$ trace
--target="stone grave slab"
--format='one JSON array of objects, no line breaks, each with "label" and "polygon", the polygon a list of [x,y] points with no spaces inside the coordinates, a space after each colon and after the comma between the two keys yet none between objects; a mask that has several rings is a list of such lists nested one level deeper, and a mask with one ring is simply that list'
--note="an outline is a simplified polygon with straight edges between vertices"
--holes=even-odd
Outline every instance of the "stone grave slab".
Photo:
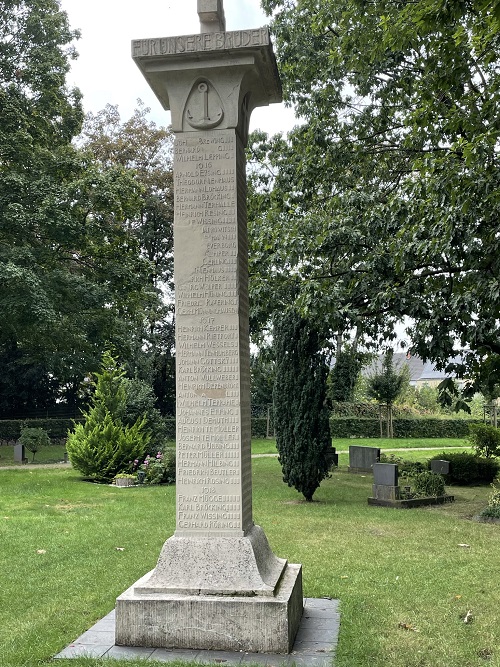
[{"label": "stone grave slab", "polygon": [[380,457],[380,448],[350,445],[349,448],[349,472],[356,473],[369,473],[373,471],[373,465],[379,461]]},{"label": "stone grave slab", "polygon": [[450,462],[446,460],[431,460],[431,471],[437,474],[445,475],[449,474],[450,470]]}]

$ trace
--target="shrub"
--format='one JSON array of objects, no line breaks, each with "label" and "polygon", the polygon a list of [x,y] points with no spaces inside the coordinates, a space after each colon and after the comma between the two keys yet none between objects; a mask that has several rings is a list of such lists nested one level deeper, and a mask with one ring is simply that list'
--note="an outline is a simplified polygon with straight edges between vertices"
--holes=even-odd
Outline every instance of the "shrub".
[{"label": "shrub", "polygon": [[413,486],[416,497],[435,497],[445,495],[445,483],[443,477],[440,475],[430,471],[423,471],[413,476]]},{"label": "shrub", "polygon": [[[404,438],[468,438],[471,420],[459,419],[421,418],[395,418],[393,422],[395,437]],[[340,417],[330,417],[331,434],[335,438],[361,437],[376,438],[380,437],[380,424],[378,418]]]},{"label": "shrub", "polygon": [[175,482],[176,476],[176,455],[175,448],[166,448],[164,452],[159,452],[154,456],[147,455],[142,464],[136,459],[133,465],[134,470],[145,472],[144,483],[153,485],[158,484],[171,484]]},{"label": "shrub", "polygon": [[470,430],[469,439],[475,450],[477,455],[488,458],[500,456],[500,429],[497,428],[491,425],[483,424],[470,424]]},{"label": "shrub", "polygon": [[443,452],[430,458],[429,461],[429,468],[431,460],[446,460],[450,462],[450,473],[444,477],[447,484],[455,484],[464,486],[485,483],[490,483],[494,480],[498,473],[500,465],[496,460],[480,457],[467,452]]},{"label": "shrub", "polygon": [[493,490],[490,496],[488,501],[488,505],[480,514],[480,516],[500,519],[500,486],[496,486],[500,483],[500,479],[496,480],[497,484],[493,483],[492,482],[491,486]]},{"label": "shrub", "polygon": [[20,434],[19,441],[26,449],[33,454],[32,461],[34,461],[36,453],[38,452],[41,447],[50,445],[51,443],[50,439],[46,431],[42,428],[22,427]]},{"label": "shrub", "polygon": [[139,419],[145,418],[145,427],[150,432],[151,438],[147,452],[154,456],[158,450],[162,448],[167,437],[168,432],[165,421],[160,412],[155,406],[156,398],[150,385],[146,382],[137,378],[131,379],[125,378],[125,401],[122,419],[125,425],[131,426]]},{"label": "shrub", "polygon": [[75,424],[74,431],[69,434],[66,446],[71,464],[85,476],[100,482],[110,482],[117,474],[126,470],[133,460],[142,458],[151,437],[145,427],[145,419],[139,419],[131,426],[125,425],[121,419],[126,401],[126,389],[123,370],[119,368],[111,356],[107,353],[103,359],[102,372],[97,374],[96,390],[91,400],[91,407],[88,413],[84,413],[85,420],[83,424]]}]

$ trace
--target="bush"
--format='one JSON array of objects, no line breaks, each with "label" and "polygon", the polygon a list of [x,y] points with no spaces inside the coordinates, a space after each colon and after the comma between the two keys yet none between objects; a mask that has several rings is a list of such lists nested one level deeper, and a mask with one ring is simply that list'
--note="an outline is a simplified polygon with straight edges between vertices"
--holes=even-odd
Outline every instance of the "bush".
[{"label": "bush", "polygon": [[467,452],[443,452],[430,458],[429,460],[429,468],[431,460],[446,460],[450,462],[450,473],[444,476],[446,484],[454,484],[463,486],[486,483],[490,483],[494,480],[498,473],[500,465],[496,460],[480,457]]},{"label": "bush", "polygon": [[500,456],[500,429],[497,428],[491,425],[483,424],[471,424],[469,439],[475,450],[477,455],[488,458]]},{"label": "bush", "polygon": [[42,428],[23,427],[20,433],[19,442],[29,451],[33,454],[32,461],[34,461],[36,453],[38,452],[41,447],[50,445],[51,443],[50,439],[46,431]]},{"label": "bush", "polygon": [[497,484],[493,483],[491,485],[493,490],[490,496],[488,501],[488,505],[479,515],[483,517],[495,518],[500,519],[500,486],[496,485],[500,484],[500,480],[496,480]]},{"label": "bush", "polygon": [[443,496],[445,493],[445,482],[442,476],[430,471],[424,471],[417,474],[413,477],[413,486],[416,497],[434,497]]},{"label": "bush", "polygon": [[176,453],[175,448],[166,448],[164,452],[159,452],[154,456],[147,455],[142,464],[138,460],[134,460],[133,469],[145,473],[144,483],[153,485],[160,484],[170,484],[175,483],[176,475]]},{"label": "bush", "polygon": [[[473,420],[457,419],[419,418],[394,418],[393,423],[395,437],[404,438],[465,438],[469,436],[469,426]],[[380,438],[380,424],[378,418],[330,417],[331,432],[334,438],[346,438],[353,437]]]},{"label": "bush", "polygon": [[97,374],[96,390],[91,400],[91,407],[88,413],[84,413],[85,420],[83,424],[76,424],[73,432],[69,434],[66,446],[70,460],[74,468],[78,470],[85,476],[100,482],[110,482],[118,473],[125,472],[133,460],[142,458],[151,437],[145,426],[145,419],[139,419],[131,426],[125,425],[121,420],[126,402],[126,387],[123,370],[119,368],[110,355],[104,355],[102,372]]}]

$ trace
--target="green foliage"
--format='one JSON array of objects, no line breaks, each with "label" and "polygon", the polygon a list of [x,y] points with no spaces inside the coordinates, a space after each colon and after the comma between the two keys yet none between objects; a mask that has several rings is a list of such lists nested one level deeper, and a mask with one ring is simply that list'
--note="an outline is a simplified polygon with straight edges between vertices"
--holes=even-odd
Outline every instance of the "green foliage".
[{"label": "green foliage", "polygon": [[331,448],[331,441],[326,402],[326,385],[327,367],[319,346],[318,332],[307,322],[291,310],[276,321],[274,333],[274,345],[276,362],[273,398],[275,415],[274,424],[280,463],[282,467],[284,481],[291,487],[302,493],[307,501],[311,501],[314,493],[324,478],[328,476],[328,466],[325,452]]},{"label": "green foliage", "polygon": [[487,458],[500,456],[500,430],[493,426],[485,424],[470,424],[470,434],[469,439],[475,450],[478,456],[482,456]]},{"label": "green foliage", "polygon": [[428,497],[430,496],[435,497],[445,495],[445,482],[442,476],[431,471],[422,471],[422,472],[415,474],[412,479],[412,487],[417,497]]},{"label": "green foliage", "polygon": [[160,412],[156,407],[156,397],[150,385],[146,382],[137,378],[132,379],[124,378],[125,394],[125,403],[122,417],[125,425],[131,426],[139,419],[144,419],[146,429],[150,434],[150,440],[148,451],[151,454],[155,453],[162,448],[167,437],[167,427],[165,421]]},{"label": "green foliage", "polygon": [[335,364],[328,377],[328,398],[330,402],[352,402],[354,399],[354,394],[357,380],[363,364],[362,358],[351,350],[344,350],[337,353]]},{"label": "green foliage", "polygon": [[426,470],[426,466],[422,463],[418,461],[406,460],[399,456],[393,453],[387,454],[381,452],[380,459],[380,463],[389,463],[398,465],[398,470],[400,475],[407,478],[413,478]]},{"label": "green foliage", "polygon": [[[399,418],[393,420],[394,436],[402,438],[441,438],[445,437],[456,438],[468,437],[470,421],[462,419],[416,418]],[[334,438],[344,438],[357,437],[380,438],[380,424],[378,419],[330,417],[330,423],[331,433]]]},{"label": "green foliage", "polygon": [[38,419],[36,420],[0,420],[0,440],[11,441],[19,439],[23,424],[32,428],[42,428],[47,432],[52,440],[65,440],[69,429],[72,425],[72,420],[68,419]]},{"label": "green foliage", "polygon": [[147,292],[142,299],[142,316],[131,335],[132,347],[129,364],[129,374],[144,380],[152,387],[156,397],[156,406],[164,415],[173,413],[175,404],[175,380],[173,298],[173,176],[172,168],[173,136],[169,128],[158,126],[147,118],[149,111],[139,99],[138,106],[129,120],[122,121],[117,106],[108,105],[95,115],[91,113],[86,116],[80,141],[83,147],[90,152],[104,173],[117,168],[132,175],[140,187],[137,207],[127,220],[127,227],[141,254],[148,262],[148,269],[144,279]]},{"label": "green foliage", "polygon": [[[0,414],[4,416],[28,416],[57,404],[77,408],[85,404],[81,389],[85,377],[98,368],[103,349],[112,345],[126,358],[141,348],[144,323],[161,302],[160,293],[149,277],[156,274],[134,223],[141,218],[142,188],[134,171],[114,162],[104,166],[93,155],[72,143],[82,127],[83,115],[79,91],[66,88],[66,75],[76,54],[71,44],[78,35],[69,28],[67,16],[57,0],[5,0],[0,9],[0,281],[2,285],[0,296],[0,361],[4,371],[0,385]],[[157,244],[168,244],[164,229],[155,236]]]},{"label": "green foliage", "polygon": [[[412,348],[423,358],[437,361],[462,375],[487,377],[489,387],[496,387],[500,374],[500,344],[498,339],[500,251],[498,216],[500,208],[499,117],[498,111],[500,83],[498,3],[475,0],[468,2],[324,0],[263,0],[263,8],[271,18],[286,101],[295,104],[301,121],[286,140],[256,137],[251,150],[262,167],[263,191],[253,188],[262,205],[251,209],[251,232],[256,251],[255,272],[263,275],[252,282],[257,302],[265,292],[276,293],[275,308],[283,308],[287,298],[299,302],[303,311],[320,311],[334,332],[361,326],[366,334],[388,335],[394,318],[410,315]],[[466,350],[463,360],[452,361],[457,345]]]},{"label": "green foliage", "polygon": [[487,507],[483,509],[480,513],[481,517],[491,518],[500,520],[500,478],[491,484],[492,492],[489,497]]},{"label": "green foliage", "polygon": [[376,400],[389,406],[393,404],[402,392],[407,381],[407,375],[402,368],[398,370],[394,367],[393,358],[393,352],[390,348],[384,356],[380,372],[375,373],[369,378],[367,390],[368,396]]},{"label": "green foliage", "polygon": [[481,457],[465,452],[442,452],[442,453],[431,457],[429,460],[429,467],[431,460],[446,460],[450,462],[450,473],[444,477],[447,484],[468,485],[491,483],[497,475],[500,468],[500,464],[493,459]]},{"label": "green foliage", "polygon": [[85,476],[100,482],[109,482],[117,474],[130,467],[131,462],[142,457],[150,439],[150,435],[146,428],[145,418],[138,418],[131,427],[123,423],[126,405],[126,384],[124,380],[124,372],[107,352],[103,358],[102,371],[96,374],[97,379],[95,391],[91,401],[91,407],[84,415],[85,420],[83,424],[75,424],[74,430],[69,433],[66,446],[71,464]]},{"label": "green foliage", "polygon": [[275,363],[272,348],[265,347],[261,347],[256,355],[252,354],[250,360],[251,384],[251,395],[252,405],[265,405],[272,402],[272,396],[275,379]]},{"label": "green foliage", "polygon": [[47,432],[42,428],[36,428],[24,426],[21,430],[19,438],[19,442],[29,451],[33,454],[32,462],[34,461],[36,453],[40,450],[41,447],[48,446],[52,443]]},{"label": "green foliage", "polygon": [[136,471],[144,473],[144,479],[143,483],[152,485],[163,484],[171,484],[175,483],[176,477],[176,452],[175,448],[169,447],[162,451],[157,452],[156,455],[147,455],[142,462],[136,459],[133,463],[132,469]]}]

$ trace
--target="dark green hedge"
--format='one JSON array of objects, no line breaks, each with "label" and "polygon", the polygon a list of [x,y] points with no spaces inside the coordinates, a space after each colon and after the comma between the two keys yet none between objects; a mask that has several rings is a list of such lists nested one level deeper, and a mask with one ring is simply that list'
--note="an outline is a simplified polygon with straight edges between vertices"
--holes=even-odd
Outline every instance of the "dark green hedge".
[{"label": "dark green hedge", "polygon": [[475,455],[467,452],[448,452],[450,451],[433,456],[429,461],[429,468],[431,460],[446,460],[450,462],[450,473],[444,476],[446,484],[466,485],[470,485],[490,483],[496,478],[500,468],[500,464],[497,459],[481,457]]},{"label": "dark green hedge", "polygon": [[[395,437],[415,438],[460,438],[469,436],[469,423],[482,423],[471,420],[426,418],[413,419],[408,418],[394,419],[394,431]],[[73,425],[73,419],[34,419],[32,420],[0,420],[0,441],[13,441],[19,438],[20,430],[23,423],[31,427],[37,427],[44,428],[52,439],[64,439]],[[380,427],[378,419],[371,419],[351,417],[331,417],[330,422],[332,438],[348,438],[353,437],[380,438]],[[251,421],[253,438],[265,438],[267,430],[267,417],[254,417]],[[166,418],[165,422],[167,429],[167,439],[175,441],[175,418]]]},{"label": "dark green hedge", "polygon": [[[453,419],[425,418],[412,419],[406,418],[394,419],[394,436],[401,438],[460,438],[467,437],[469,433],[469,424],[478,422],[473,420]],[[349,417],[331,417],[330,422],[332,437],[337,438],[362,437],[367,438],[380,438],[380,424],[378,419],[368,419]]]}]

